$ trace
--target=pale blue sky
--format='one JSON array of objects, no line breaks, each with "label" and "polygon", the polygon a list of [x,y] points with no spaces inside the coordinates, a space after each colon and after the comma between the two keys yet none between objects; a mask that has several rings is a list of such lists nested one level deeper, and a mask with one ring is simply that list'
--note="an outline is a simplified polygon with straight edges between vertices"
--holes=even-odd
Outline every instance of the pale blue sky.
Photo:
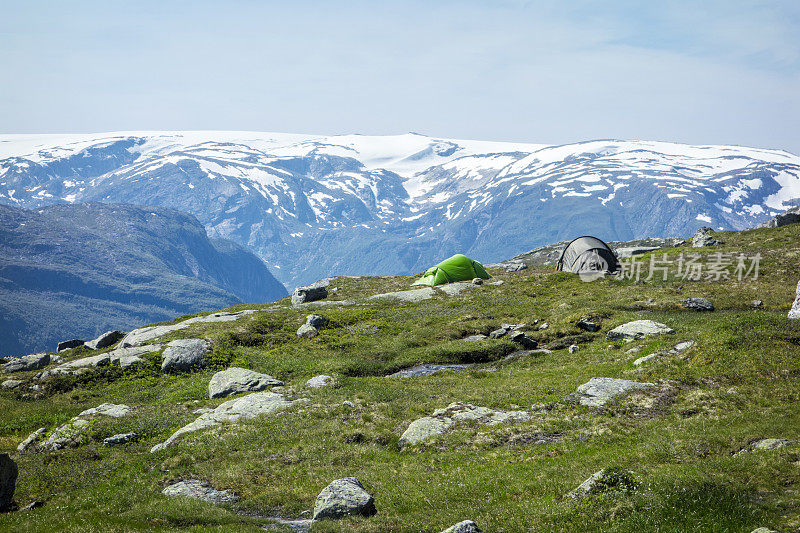
[{"label": "pale blue sky", "polygon": [[223,2],[158,0],[41,2],[0,0],[0,133],[94,132],[123,130],[228,129],[332,134],[339,133],[390,134],[412,131],[443,137],[561,143],[597,138],[647,139],[709,144],[737,144],[786,149],[800,154],[800,1],[582,1],[469,1],[343,2],[227,0]]}]

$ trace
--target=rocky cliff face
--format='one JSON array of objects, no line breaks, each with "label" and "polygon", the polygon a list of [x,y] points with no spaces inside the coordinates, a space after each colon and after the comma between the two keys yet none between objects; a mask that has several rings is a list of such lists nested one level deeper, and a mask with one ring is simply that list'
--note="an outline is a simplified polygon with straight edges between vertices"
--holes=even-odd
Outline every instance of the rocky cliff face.
[{"label": "rocky cliff face", "polygon": [[267,302],[285,296],[287,291],[272,275],[260,259],[233,242],[208,238],[205,229],[194,217],[160,207],[145,208],[116,204],[89,203],[53,205],[33,211],[0,205],[0,334],[2,355],[11,355],[42,349],[54,350],[57,341],[75,337],[91,338],[106,330],[131,328],[141,324],[171,318],[176,315],[220,308],[243,302]]}]

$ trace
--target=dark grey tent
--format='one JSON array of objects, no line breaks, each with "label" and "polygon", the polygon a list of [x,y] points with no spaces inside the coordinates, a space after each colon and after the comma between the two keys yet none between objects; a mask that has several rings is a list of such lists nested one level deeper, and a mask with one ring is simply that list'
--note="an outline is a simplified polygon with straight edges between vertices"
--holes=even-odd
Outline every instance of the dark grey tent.
[{"label": "dark grey tent", "polygon": [[562,252],[557,264],[557,270],[576,273],[587,272],[615,272],[619,270],[619,263],[615,254],[605,242],[593,236],[581,236],[570,242]]}]

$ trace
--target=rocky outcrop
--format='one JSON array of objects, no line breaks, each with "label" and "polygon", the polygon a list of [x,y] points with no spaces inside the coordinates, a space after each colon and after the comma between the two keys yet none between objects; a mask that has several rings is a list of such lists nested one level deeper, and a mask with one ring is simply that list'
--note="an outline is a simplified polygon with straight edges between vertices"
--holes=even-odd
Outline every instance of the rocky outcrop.
[{"label": "rocky outcrop", "polygon": [[799,281],[796,290],[796,297],[791,309],[788,314],[788,319],[796,319],[800,318],[800,283]]},{"label": "rocky outcrop", "polygon": [[757,228],[774,228],[796,223],[800,222],[800,205],[775,216],[766,222],[758,225]]},{"label": "rocky outcrop", "polygon": [[371,516],[377,513],[373,496],[368,493],[356,477],[348,477],[333,481],[318,495],[314,507],[313,520],[338,519],[347,516]]},{"label": "rocky outcrop", "polygon": [[57,343],[57,352],[60,352],[81,346],[85,344],[85,341],[80,339],[72,339],[70,340],[64,341]]},{"label": "rocky outcrop", "polygon": [[21,380],[10,379],[8,380],[4,380],[1,385],[0,383],[0,388],[10,390],[10,389],[14,389],[23,384],[25,382]]},{"label": "rocky outcrop", "polygon": [[628,380],[611,378],[592,378],[586,383],[578,387],[574,397],[580,404],[593,407],[598,407],[603,406],[614,399],[633,390],[644,389],[654,386],[653,383],[646,382],[642,383]]},{"label": "rocky outcrop", "polygon": [[465,520],[454,525],[442,531],[441,533],[482,533],[482,531],[473,520]]},{"label": "rocky outcrop", "polygon": [[367,300],[394,300],[409,303],[414,303],[433,298],[437,293],[437,291],[431,287],[421,287],[423,288],[401,291],[379,294],[368,297]]},{"label": "rocky outcrop", "polygon": [[474,364],[430,364],[422,364],[390,374],[386,377],[393,378],[402,377],[400,378],[425,376],[442,372],[461,372],[475,366]]},{"label": "rocky outcrop", "polygon": [[173,497],[183,497],[201,500],[215,505],[230,504],[237,502],[239,498],[232,491],[226,490],[217,490],[200,480],[192,479],[177,482],[169,485],[162,490],[162,494]]},{"label": "rocky outcrop", "polygon": [[195,324],[216,323],[235,321],[245,317],[255,312],[252,310],[245,310],[236,312],[219,312],[192,318],[174,324],[155,326],[149,326],[137,329],[130,332],[120,341],[120,347],[126,347],[139,346],[149,341],[179,330],[185,329]]},{"label": "rocky outcrop", "polygon": [[619,326],[608,332],[607,337],[610,340],[620,340],[628,342],[655,335],[668,334],[674,333],[674,330],[663,324],[652,320],[636,320]]},{"label": "rocky outcrop", "polygon": [[399,442],[401,447],[416,444],[446,432],[455,424],[461,422],[470,422],[488,425],[529,420],[530,414],[524,411],[501,411],[459,402],[455,402],[442,409],[437,410],[430,416],[413,421],[401,436]]},{"label": "rocky outcrop", "polygon": [[168,343],[163,353],[161,371],[166,373],[185,372],[197,367],[201,367],[205,365],[205,356],[208,350],[208,343],[202,339],[178,339]]},{"label": "rocky outcrop", "polygon": [[714,246],[724,244],[724,242],[716,239],[713,236],[713,229],[709,227],[700,227],[695,233],[692,238],[691,243],[694,248]]},{"label": "rocky outcrop", "polygon": [[698,298],[690,298],[682,301],[682,306],[687,309],[698,311],[706,311],[710,312],[715,310],[713,303],[709,299],[700,297]]},{"label": "rocky outcrop", "polygon": [[295,288],[291,298],[291,304],[296,305],[317,301],[328,297],[328,292],[329,280],[322,280],[310,285]]},{"label": "rocky outcrop", "polygon": [[635,485],[631,471],[614,468],[606,468],[595,473],[570,492],[564,496],[568,498],[581,498],[591,494],[605,492],[612,490],[633,490]]},{"label": "rocky outcrop", "polygon": [[115,418],[119,418],[127,415],[132,411],[129,406],[122,404],[105,403],[93,408],[87,409],[69,421],[48,434],[46,439],[42,442],[41,447],[48,450],[58,450],[67,447],[78,446],[85,443],[88,439],[86,432],[92,418],[99,416],[106,416]]},{"label": "rocky outcrop", "polygon": [[211,412],[202,414],[193,422],[181,428],[172,434],[165,442],[158,444],[151,449],[151,453],[161,450],[173,444],[183,436],[187,434],[225,423],[235,422],[241,419],[248,419],[263,415],[270,414],[286,408],[296,403],[286,399],[283,395],[270,392],[256,392],[249,395],[224,402]]},{"label": "rocky outcrop", "polygon": [[318,375],[311,378],[306,382],[306,386],[310,388],[320,388],[324,387],[333,383],[333,379],[332,376],[326,375]]},{"label": "rocky outcrop", "polygon": [[12,460],[8,454],[2,453],[0,456],[0,512],[11,509],[12,505],[16,482],[18,475],[18,468],[16,462]]},{"label": "rocky outcrop", "polygon": [[246,392],[254,392],[263,390],[270,387],[278,386],[282,386],[284,383],[269,375],[255,372],[247,369],[236,367],[232,367],[222,371],[218,372],[212,376],[208,386],[209,398],[213,399],[218,398],[223,398],[235,394]]},{"label": "rocky outcrop", "polygon": [[117,446],[128,443],[138,441],[138,435],[134,432],[128,432],[130,433],[116,434],[103,440],[103,444],[106,446]]},{"label": "rocky outcrop", "polygon": [[124,337],[125,337],[125,332],[121,331],[108,331],[96,338],[85,343],[85,346],[90,349],[95,350],[102,349],[114,345]]},{"label": "rocky outcrop", "polygon": [[31,434],[17,446],[17,451],[22,452],[26,450],[34,444],[46,433],[47,429],[44,427],[38,429]]},{"label": "rocky outcrop", "polygon": [[123,348],[118,348],[112,351],[102,354],[76,359],[46,370],[39,375],[39,379],[44,379],[56,375],[78,374],[94,368],[109,365],[117,365],[124,369],[145,362],[140,356],[148,353],[152,353],[161,350],[163,346],[159,344],[153,344],[142,346]]},{"label": "rocky outcrop", "polygon": [[306,316],[306,322],[298,329],[296,333],[298,337],[309,338],[315,337],[319,334],[319,330],[324,326],[326,321],[322,316],[314,314]]},{"label": "rocky outcrop", "polygon": [[42,369],[50,363],[50,355],[46,353],[36,353],[12,359],[4,364],[3,368],[6,373],[11,373],[25,371],[30,371]]}]

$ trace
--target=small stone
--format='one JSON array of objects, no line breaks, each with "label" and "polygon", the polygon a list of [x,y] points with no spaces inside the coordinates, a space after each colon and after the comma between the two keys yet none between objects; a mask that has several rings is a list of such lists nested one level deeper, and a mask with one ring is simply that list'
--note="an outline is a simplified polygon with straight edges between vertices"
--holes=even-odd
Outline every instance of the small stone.
[{"label": "small stone", "polygon": [[306,382],[306,386],[310,388],[321,388],[326,386],[332,384],[333,380],[332,376],[326,375],[318,375],[311,378]]},{"label": "small stone", "polygon": [[763,439],[753,444],[752,447],[755,450],[772,450],[784,447],[789,442],[785,439],[769,438],[767,439]]},{"label": "small stone", "polygon": [[88,409],[80,413],[76,418],[83,417],[97,416],[97,415],[113,417],[114,418],[119,418],[128,415],[132,410],[128,405],[120,404],[115,404],[106,402],[94,408]]},{"label": "small stone", "polygon": [[80,339],[72,339],[70,340],[64,341],[57,344],[57,352],[60,352],[81,346],[86,342]]},{"label": "small stone", "polygon": [[209,398],[213,399],[226,397],[236,393],[259,391],[263,390],[269,387],[280,386],[285,384],[269,375],[255,372],[247,369],[236,367],[232,367],[222,371],[218,372],[213,375],[208,386]]},{"label": "small stone", "polygon": [[322,316],[315,314],[311,314],[306,317],[306,324],[311,326],[317,329],[321,329],[325,325],[326,321]]},{"label": "small stone", "polygon": [[754,308],[761,308],[763,305],[763,301],[761,300],[754,300],[750,302],[750,306]]},{"label": "small stone", "polygon": [[138,436],[134,431],[129,433],[117,434],[107,438],[105,438],[103,442],[105,446],[115,446],[124,444],[138,440]]},{"label": "small stone", "polygon": [[0,386],[4,389],[12,389],[16,388],[24,383],[25,382],[21,380],[17,380],[12,379],[8,380],[4,380]]},{"label": "small stone", "polygon": [[474,335],[468,336],[463,339],[463,341],[470,342],[482,341],[488,338],[486,335],[481,334],[478,334]]},{"label": "small stone", "polygon": [[689,309],[697,311],[708,311],[706,312],[714,311],[714,306],[711,301],[706,298],[689,298],[682,302],[683,307]]},{"label": "small stone", "polygon": [[535,349],[538,345],[538,343],[532,339],[527,336],[524,332],[517,330],[512,333],[508,338],[513,342],[520,344],[524,349],[529,350]]},{"label": "small stone", "polygon": [[161,372],[183,372],[188,371],[196,367],[201,367],[205,365],[205,356],[208,350],[208,344],[205,340],[199,339],[180,339],[169,342],[163,353],[163,358],[161,368]]},{"label": "small stone", "polygon": [[673,351],[678,352],[684,351],[694,346],[695,342],[693,341],[684,341],[679,343],[674,346]]},{"label": "small stone", "polygon": [[102,349],[113,345],[125,337],[126,333],[122,331],[108,331],[91,341],[86,342],[85,346],[90,349],[95,350]]},{"label": "small stone", "polygon": [[174,497],[186,497],[200,500],[217,505],[224,504],[232,504],[238,501],[238,497],[232,492],[228,490],[218,490],[199,480],[190,479],[173,483],[162,490],[162,494]]},{"label": "small stone", "polygon": [[632,363],[636,366],[639,366],[657,357],[658,354],[654,353],[638,358]]},{"label": "small stone", "polygon": [[465,520],[454,525],[442,531],[441,533],[482,533],[482,530],[471,520]]},{"label": "small stone", "polygon": [[671,334],[675,331],[661,323],[650,320],[636,320],[619,326],[608,332],[607,337],[610,340],[621,340],[628,342],[655,335],[664,334]]},{"label": "small stone", "polygon": [[544,330],[549,328],[549,324],[546,322],[545,322],[541,324],[538,329],[540,330]]},{"label": "small stone", "polygon": [[501,328],[494,330],[489,334],[489,338],[496,339],[500,338],[504,336],[508,333],[508,329],[504,327],[501,327]]},{"label": "small stone", "polygon": [[11,508],[16,482],[18,475],[18,469],[17,465],[10,457],[7,453],[0,453],[0,511],[4,511]]},{"label": "small stone", "polygon": [[568,353],[573,354],[578,352],[579,350],[579,346],[575,344],[573,344],[568,347]]},{"label": "small stone", "polygon": [[345,407],[350,408],[352,408],[351,409],[356,407],[355,403],[351,402],[353,401],[346,400],[348,401],[344,401],[342,405]]},{"label": "small stone", "polygon": [[[591,493],[614,488],[614,487],[600,485],[602,481],[607,475],[610,469],[604,469],[595,473],[583,482],[572,491],[565,495],[565,497],[572,498],[581,498]],[[621,471],[620,474],[624,475],[630,479],[631,471]],[[621,484],[625,482],[623,478],[622,482]]]},{"label": "small stone", "polygon": [[709,227],[700,227],[692,237],[692,247],[698,248],[699,247],[708,247],[723,244],[725,242],[715,239],[712,235],[713,230]]},{"label": "small stone", "polygon": [[377,513],[373,496],[369,494],[355,477],[348,477],[333,481],[320,493],[316,500],[314,507],[313,520],[332,519],[337,519],[347,516],[354,516],[358,515],[368,517]]},{"label": "small stone", "polygon": [[19,509],[20,512],[28,511],[36,509],[41,507],[44,505],[44,501],[36,500]]},{"label": "small stone", "polygon": [[483,285],[484,281],[482,278],[474,278],[471,282],[475,285]]},{"label": "small stone", "polygon": [[596,332],[600,330],[600,326],[595,323],[585,319],[581,319],[576,322],[577,327],[588,332]]},{"label": "small stone", "polygon": [[50,355],[46,353],[37,353],[15,358],[10,358],[3,366],[5,372],[10,373],[24,371],[40,370],[50,363]]},{"label": "small stone", "polygon": [[296,333],[297,336],[303,338],[312,338],[318,335],[319,333],[318,329],[307,323],[302,325],[298,329]]},{"label": "small stone", "polygon": [[17,451],[23,452],[33,445],[37,441],[39,440],[46,431],[46,427],[43,427],[38,429],[31,434],[17,446]]},{"label": "small stone", "polygon": [[580,404],[595,407],[599,407],[604,405],[619,396],[633,390],[644,389],[655,385],[648,382],[643,383],[620,379],[610,378],[592,378],[586,383],[578,387],[576,392],[576,396]]}]

